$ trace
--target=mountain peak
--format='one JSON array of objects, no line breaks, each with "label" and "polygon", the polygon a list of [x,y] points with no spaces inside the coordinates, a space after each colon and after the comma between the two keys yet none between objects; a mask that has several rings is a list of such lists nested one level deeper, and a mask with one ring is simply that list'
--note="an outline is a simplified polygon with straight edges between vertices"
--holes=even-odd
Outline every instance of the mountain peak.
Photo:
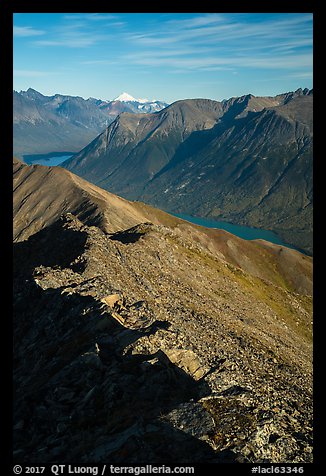
[{"label": "mountain peak", "polygon": [[25,96],[29,98],[37,98],[41,99],[46,97],[45,96],[36,90],[32,88],[29,88],[25,91],[21,90],[20,93],[20,94]]},{"label": "mountain peak", "polygon": [[139,101],[129,94],[125,92],[121,93],[119,96],[114,99],[114,101],[128,102],[129,101]]},{"label": "mountain peak", "polygon": [[[127,102],[137,102],[143,104],[150,102],[149,99],[145,98],[135,98],[128,93],[126,92],[124,92],[114,99],[114,101]],[[154,102],[155,102],[155,100],[151,101]]]}]

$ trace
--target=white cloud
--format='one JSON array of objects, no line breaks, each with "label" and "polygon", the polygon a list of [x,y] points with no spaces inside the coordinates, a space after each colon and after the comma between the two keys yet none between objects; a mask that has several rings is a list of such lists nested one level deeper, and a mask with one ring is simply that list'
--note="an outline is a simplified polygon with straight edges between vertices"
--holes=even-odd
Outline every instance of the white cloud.
[{"label": "white cloud", "polygon": [[67,14],[62,17],[66,20],[75,20],[77,19],[89,21],[104,21],[113,19],[115,20],[121,17],[118,16],[120,15],[106,14],[93,13],[91,14],[84,14],[74,13],[72,14]]},{"label": "white cloud", "polygon": [[67,22],[59,26],[48,35],[45,39],[35,40],[33,45],[44,46],[59,46],[71,48],[83,48],[92,46],[109,39],[112,39],[113,35],[107,34],[104,27],[98,28],[97,25],[87,23],[83,15],[77,15],[74,21]]},{"label": "white cloud", "polygon": [[299,15],[293,18],[274,19],[270,19],[266,13],[266,20],[258,23],[248,23],[242,20],[240,15],[236,20],[233,16],[223,15],[212,15],[213,16],[197,17],[187,20],[175,20],[163,23],[160,27],[159,31],[154,30],[139,34],[136,33],[130,36],[130,40],[137,42],[141,45],[157,47],[170,44],[185,43],[195,45],[206,43],[236,42],[243,41],[254,41],[257,48],[257,40],[268,43],[275,40],[276,46],[280,42],[284,43],[284,38],[292,38],[292,41],[305,40],[306,42],[311,38],[312,34],[310,26],[305,25],[310,21],[312,17],[308,15]]},{"label": "white cloud", "polygon": [[71,37],[66,39],[50,40],[44,40],[36,41],[34,44],[41,46],[62,46],[72,48],[82,48],[86,47],[91,46],[97,42],[92,38],[83,36],[85,37],[77,37],[73,38]]},{"label": "white cloud", "polygon": [[72,48],[83,48],[92,46],[111,38],[110,35],[91,33],[93,32],[84,32],[76,30],[70,30],[64,31],[57,35],[55,39],[51,39],[38,40],[34,41],[34,44],[40,46],[60,46]]},{"label": "white cloud", "polygon": [[125,35],[124,39],[133,47],[133,53],[124,55],[121,59],[137,65],[152,66],[162,66],[177,70],[210,71],[239,67],[269,69],[274,68],[285,69],[312,68],[312,14],[285,14],[281,17],[269,14],[260,15],[260,22],[248,22],[248,16],[240,14],[206,14],[187,19],[179,19],[162,22],[159,29],[150,29]]},{"label": "white cloud", "polygon": [[185,29],[190,28],[194,28],[211,24],[221,23],[225,21],[224,15],[213,13],[215,14],[207,14],[202,16],[194,17],[189,19],[175,20],[170,20],[165,23],[175,28],[183,28]]},{"label": "white cloud", "polygon": [[44,35],[46,32],[42,30],[34,29],[33,27],[25,26],[24,27],[18,26],[14,26],[13,28],[13,32],[15,37],[28,37]]},{"label": "white cloud", "polygon": [[121,64],[121,62],[117,60],[110,60],[103,59],[99,60],[89,60],[81,61],[80,64],[87,65],[117,65]]},{"label": "white cloud", "polygon": [[268,54],[260,55],[253,55],[243,54],[239,55],[233,54],[230,55],[218,54],[219,53],[208,55],[203,54],[198,56],[190,55],[181,56],[170,55],[167,53],[163,56],[148,53],[145,55],[127,55],[121,59],[129,63],[146,66],[162,66],[170,68],[177,68],[179,72],[181,69],[192,70],[210,71],[219,70],[230,70],[237,68],[285,69],[312,68],[312,55],[308,54],[297,54],[272,56]]},{"label": "white cloud", "polygon": [[58,74],[58,72],[41,71],[35,70],[22,70],[18,69],[20,70],[14,70],[14,76],[17,77],[41,77],[56,74]]}]

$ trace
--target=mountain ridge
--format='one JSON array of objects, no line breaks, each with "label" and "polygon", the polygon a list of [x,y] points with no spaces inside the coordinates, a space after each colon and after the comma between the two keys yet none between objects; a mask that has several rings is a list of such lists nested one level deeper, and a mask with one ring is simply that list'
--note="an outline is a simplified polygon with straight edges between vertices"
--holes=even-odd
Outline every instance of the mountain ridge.
[{"label": "mountain ridge", "polygon": [[246,241],[221,230],[206,229],[183,221],[143,203],[133,203],[100,189],[60,167],[29,166],[14,158],[14,224],[15,240],[13,244],[14,312],[13,366],[14,400],[13,410],[14,456],[20,463],[51,464],[59,459],[61,464],[101,464],[109,461],[113,464],[150,464],[239,463],[309,463],[313,461],[312,444],[312,259],[294,250],[264,242]]},{"label": "mountain ridge", "polygon": [[[187,234],[189,239],[226,262],[239,267],[254,275],[275,283],[288,282],[289,289],[312,294],[311,259],[297,251],[261,240],[246,241],[223,230],[205,228],[190,223],[140,202],[132,202],[97,187],[63,168],[34,165],[29,166],[14,157],[13,162],[14,194],[14,222],[13,235],[15,243],[26,240],[31,236],[54,223],[63,213],[72,213],[87,226],[96,226],[106,233],[112,234],[144,223],[151,223],[157,226],[171,227],[175,233]],[[276,273],[267,265],[262,266],[261,259],[274,262]]]},{"label": "mountain ridge", "polygon": [[13,92],[14,145],[14,154],[18,156],[32,154],[58,152],[65,150],[78,151],[98,135],[104,129],[106,125],[113,121],[117,115],[124,111],[143,113],[158,111],[168,104],[163,101],[147,101],[143,100],[139,102],[135,99],[129,100],[103,100],[92,98],[85,99],[79,96],[56,94],[47,97],[30,87],[27,91]]},{"label": "mountain ridge", "polygon": [[267,97],[257,98],[251,94],[221,102],[203,99],[194,99],[177,101],[154,115],[132,116],[127,113],[120,114],[110,126],[84,149],[63,163],[64,167],[106,189],[132,200],[141,200],[168,211],[211,218],[275,231],[286,241],[312,254],[312,143],[313,139],[312,118],[313,90],[299,89],[297,91],[281,94],[273,98]]}]

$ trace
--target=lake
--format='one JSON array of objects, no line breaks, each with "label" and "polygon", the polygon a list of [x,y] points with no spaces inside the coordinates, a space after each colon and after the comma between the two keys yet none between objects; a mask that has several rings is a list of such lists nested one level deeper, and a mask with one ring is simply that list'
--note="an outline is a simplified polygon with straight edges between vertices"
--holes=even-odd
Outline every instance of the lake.
[{"label": "lake", "polygon": [[169,213],[172,215],[195,224],[210,228],[215,228],[222,229],[231,233],[243,239],[248,240],[262,239],[270,242],[276,244],[288,247],[303,252],[303,251],[289,244],[284,242],[277,234],[272,231],[233,224],[221,221],[215,221],[211,219],[196,217],[184,214],[177,214]]},{"label": "lake", "polygon": [[72,156],[74,154],[71,152],[57,152],[59,153],[40,154],[28,155],[24,155],[23,158],[24,162],[29,165],[36,164],[41,165],[52,166],[56,166],[60,164]]},{"label": "lake", "polygon": [[[169,212],[172,215],[195,224],[210,228],[223,229],[243,239],[248,240],[262,239],[273,243],[297,250],[304,253],[304,251],[284,242],[277,234],[271,231],[262,229],[232,224],[227,222],[211,220],[211,219],[196,217],[185,214],[176,214]],[[59,165],[74,154],[71,152],[58,152],[56,153],[28,155],[24,155],[23,158],[26,164],[36,164],[50,166],[55,166]]]}]

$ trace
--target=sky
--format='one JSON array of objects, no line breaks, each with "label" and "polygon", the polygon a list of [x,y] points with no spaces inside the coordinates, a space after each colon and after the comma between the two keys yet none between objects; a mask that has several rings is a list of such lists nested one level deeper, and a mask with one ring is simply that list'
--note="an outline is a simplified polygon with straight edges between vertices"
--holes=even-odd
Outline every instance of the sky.
[{"label": "sky", "polygon": [[308,13],[86,13],[15,13],[13,19],[14,43],[14,79],[13,88],[18,91],[33,88],[45,95],[62,94],[107,100],[113,99],[123,92],[127,92],[136,98],[160,99],[170,103],[179,99],[194,98],[205,98],[220,100],[251,93],[257,96],[273,96],[280,93],[307,87],[312,88],[313,15]]}]

